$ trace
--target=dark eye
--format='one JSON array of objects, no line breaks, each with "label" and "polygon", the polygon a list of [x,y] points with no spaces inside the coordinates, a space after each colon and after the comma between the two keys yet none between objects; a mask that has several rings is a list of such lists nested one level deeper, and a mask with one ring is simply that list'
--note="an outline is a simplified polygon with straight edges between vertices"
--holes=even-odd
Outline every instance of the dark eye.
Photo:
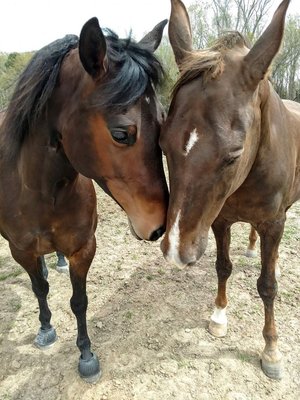
[{"label": "dark eye", "polygon": [[125,130],[118,129],[111,131],[112,138],[117,142],[123,144],[128,144],[128,142],[129,136],[127,131]]},{"label": "dark eye", "polygon": [[244,150],[243,148],[232,151],[232,152],[229,153],[227,158],[224,159],[226,165],[231,165],[235,163],[240,157],[242,154]]},{"label": "dark eye", "polygon": [[112,128],[110,129],[113,140],[117,142],[118,143],[123,144],[129,146],[133,146],[136,141],[137,133],[137,129],[135,125],[128,125],[130,126]]},{"label": "dark eye", "polygon": [[226,164],[226,165],[230,165],[234,164],[237,159],[239,158],[237,157],[235,158],[229,158],[225,160]]}]

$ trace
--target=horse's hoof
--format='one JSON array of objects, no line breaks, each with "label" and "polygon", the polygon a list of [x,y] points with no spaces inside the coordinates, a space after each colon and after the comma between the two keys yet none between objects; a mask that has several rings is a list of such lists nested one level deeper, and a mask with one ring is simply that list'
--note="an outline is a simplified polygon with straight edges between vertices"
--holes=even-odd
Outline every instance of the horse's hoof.
[{"label": "horse's hoof", "polygon": [[50,347],[54,344],[57,339],[57,337],[55,329],[52,327],[47,330],[44,330],[40,328],[36,337],[34,341],[34,345],[40,349],[46,349]]},{"label": "horse's hoof", "polygon": [[92,358],[88,360],[83,360],[80,356],[79,361],[78,370],[81,378],[88,383],[96,383],[99,379],[101,375],[100,364],[97,356],[93,353],[92,354]]},{"label": "horse's hoof", "polygon": [[251,258],[256,258],[257,256],[257,251],[255,250],[247,249],[246,253],[245,254],[246,257]]},{"label": "horse's hoof", "polygon": [[56,271],[60,273],[70,274],[69,273],[69,268],[68,264],[64,265],[61,266],[57,264],[56,267]]},{"label": "horse's hoof", "polygon": [[210,333],[211,334],[216,337],[221,338],[221,337],[225,337],[227,333],[227,323],[221,324],[214,322],[216,321],[210,320],[209,326],[208,329]]},{"label": "horse's hoof", "polygon": [[274,363],[272,363],[266,360],[262,357],[261,362],[261,367],[266,376],[267,376],[272,379],[277,380],[281,380],[283,377],[283,369],[281,361]]},{"label": "horse's hoof", "polygon": [[62,253],[58,252],[57,253],[57,261],[56,268],[57,272],[61,273],[65,273],[68,274],[69,272],[69,264],[66,260],[64,255]]}]

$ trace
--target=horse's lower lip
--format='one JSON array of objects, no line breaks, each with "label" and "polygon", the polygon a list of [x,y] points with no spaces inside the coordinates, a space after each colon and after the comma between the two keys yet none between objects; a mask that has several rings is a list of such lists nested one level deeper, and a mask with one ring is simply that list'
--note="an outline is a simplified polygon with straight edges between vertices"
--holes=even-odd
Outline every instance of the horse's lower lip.
[{"label": "horse's lower lip", "polygon": [[133,227],[131,222],[129,218],[128,219],[128,224],[132,235],[138,240],[142,240],[142,238],[138,236]]}]

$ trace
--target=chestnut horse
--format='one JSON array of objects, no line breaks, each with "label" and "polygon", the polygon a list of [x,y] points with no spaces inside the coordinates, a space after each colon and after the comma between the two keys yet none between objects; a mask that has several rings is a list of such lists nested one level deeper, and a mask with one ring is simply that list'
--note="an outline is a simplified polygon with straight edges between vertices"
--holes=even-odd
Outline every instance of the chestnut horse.
[{"label": "chestnut horse", "polygon": [[284,0],[277,9],[271,22],[250,51],[238,32],[232,32],[219,39],[212,48],[201,51],[193,51],[189,17],[181,0],[173,0],[169,28],[169,37],[181,75],[175,87],[168,116],[161,133],[160,144],[167,157],[170,181],[170,197],[166,233],[161,246],[165,258],[181,266],[194,264],[203,254],[207,245],[209,227],[212,226],[217,246],[216,268],[218,277],[218,291],[215,311],[212,316],[209,329],[214,336],[225,336],[227,328],[226,307],[226,282],[233,270],[229,255],[231,225],[238,221],[249,222],[260,235],[262,269],[257,284],[258,292],[264,303],[265,321],[263,332],[265,347],[262,353],[262,370],[271,378],[280,379],[282,374],[281,355],[278,349],[274,315],[274,300],[277,290],[275,270],[279,244],[283,233],[287,210],[300,196],[300,104],[280,99],[268,79],[268,69],[280,46],[282,40],[286,12],[290,1]]},{"label": "chestnut horse", "polygon": [[96,249],[95,232],[97,221],[96,198],[92,178],[127,212],[131,229],[138,238],[154,241],[164,234],[168,199],[168,192],[163,169],[161,151],[158,143],[163,112],[153,89],[162,75],[161,65],[153,54],[160,42],[166,21],[160,23],[138,43],[129,38],[121,39],[111,31],[103,32],[96,18],[92,18],[83,26],[80,37],[69,35],[48,45],[36,53],[20,77],[1,126],[0,145],[0,233],[8,240],[12,256],[28,273],[39,304],[39,317],[41,325],[34,344],[43,349],[56,341],[56,332],[51,323],[51,314],[47,302],[49,286],[43,275],[41,256],[54,251],[62,252],[69,259],[72,288],[71,308],[76,317],[78,330],[77,345],[80,351],[79,374],[88,381],[94,381],[99,377],[100,368],[97,356],[91,352],[91,344],[87,333],[86,312],[87,308],[86,277]]}]

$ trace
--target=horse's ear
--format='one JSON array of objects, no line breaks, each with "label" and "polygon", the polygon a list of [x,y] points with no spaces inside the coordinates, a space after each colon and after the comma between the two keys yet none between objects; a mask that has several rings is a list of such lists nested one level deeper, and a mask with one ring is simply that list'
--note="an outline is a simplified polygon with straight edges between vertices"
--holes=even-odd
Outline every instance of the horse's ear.
[{"label": "horse's ear", "polygon": [[184,5],[181,0],[171,0],[171,12],[168,33],[169,31],[169,38],[175,57],[176,62],[179,68],[182,63],[186,57],[187,53],[192,51],[192,35],[189,17],[186,9]]},{"label": "horse's ear", "polygon": [[271,63],[280,47],[284,30],[285,16],[290,0],[283,0],[277,9],[269,25],[249,52],[245,57],[245,71],[247,75],[246,79],[251,86],[256,87],[265,76]]},{"label": "horse's ear", "polygon": [[102,31],[99,25],[98,19],[95,17],[87,21],[82,28],[79,40],[79,53],[80,59],[85,70],[95,79],[101,78],[102,74],[106,72],[107,68],[106,45],[106,41]]},{"label": "horse's ear", "polygon": [[152,30],[152,31],[145,35],[139,42],[141,46],[146,48],[152,52],[154,52],[158,47],[161,41],[164,28],[168,21],[169,20],[165,19],[155,26]]}]

